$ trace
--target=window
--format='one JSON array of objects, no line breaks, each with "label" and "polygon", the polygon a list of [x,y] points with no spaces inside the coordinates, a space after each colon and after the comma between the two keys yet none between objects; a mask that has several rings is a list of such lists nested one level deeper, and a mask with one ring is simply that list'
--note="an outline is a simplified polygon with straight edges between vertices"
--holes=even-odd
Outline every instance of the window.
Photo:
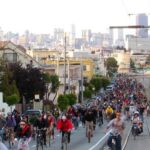
[{"label": "window", "polygon": [[4,53],[3,56],[4,60],[6,60],[10,62],[17,62],[17,53]]},{"label": "window", "polygon": [[83,71],[86,71],[87,69],[86,65],[83,65]]}]

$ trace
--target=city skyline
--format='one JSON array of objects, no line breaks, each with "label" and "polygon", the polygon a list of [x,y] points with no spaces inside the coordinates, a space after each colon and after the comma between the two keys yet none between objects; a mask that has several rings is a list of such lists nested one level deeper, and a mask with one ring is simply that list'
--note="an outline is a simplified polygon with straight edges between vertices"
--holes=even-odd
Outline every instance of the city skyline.
[{"label": "city skyline", "polygon": [[80,34],[82,29],[90,29],[94,32],[108,32],[109,26],[114,25],[127,25],[135,23],[135,16],[129,15],[128,14],[146,13],[148,15],[149,11],[148,7],[150,3],[149,0],[113,0],[113,2],[109,0],[81,0],[83,1],[77,0],[62,0],[64,1],[58,0],[45,0],[44,2],[41,0],[32,1],[26,0],[15,0],[11,1],[7,0],[4,1],[0,0],[1,5],[0,14],[1,19],[0,23],[0,27],[6,32],[10,31],[19,33],[23,34],[26,29],[33,33],[53,33],[54,28],[62,28],[68,32],[71,30],[71,24],[75,24],[77,33],[78,36],[79,32]]}]

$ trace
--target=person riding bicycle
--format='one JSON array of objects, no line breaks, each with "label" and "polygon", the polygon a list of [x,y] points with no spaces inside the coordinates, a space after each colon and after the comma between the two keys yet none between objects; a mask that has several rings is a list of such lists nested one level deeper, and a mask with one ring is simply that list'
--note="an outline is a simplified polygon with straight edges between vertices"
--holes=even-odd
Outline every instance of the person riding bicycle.
[{"label": "person riding bicycle", "polygon": [[36,127],[36,129],[41,129],[42,131],[43,137],[44,145],[46,145],[46,133],[48,126],[48,122],[46,116],[43,115],[42,117],[42,115],[40,116],[39,117],[35,122],[34,127]]},{"label": "person riding bicycle", "polygon": [[8,113],[7,117],[6,118],[6,134],[7,138],[10,138],[11,140],[12,145],[14,145],[15,141],[14,140],[14,129],[16,125],[16,121],[14,115],[12,113]]},{"label": "person riding bicycle", "polygon": [[138,131],[139,134],[143,132],[143,125],[142,121],[139,116],[139,112],[137,111],[135,111],[132,119],[132,128],[134,124],[135,125],[138,127],[139,133]]},{"label": "person riding bicycle", "polygon": [[27,137],[25,138],[30,138],[31,136],[31,129],[29,124],[27,124],[25,120],[21,120],[19,124],[19,127],[17,131],[17,137],[20,138]]},{"label": "person riding bicycle", "polygon": [[120,112],[117,112],[116,114],[116,118],[110,121],[106,128],[107,130],[111,127],[112,129],[110,133],[110,135],[108,139],[107,143],[110,148],[112,148],[112,139],[114,139],[116,144],[115,145],[115,150],[121,150],[121,142],[122,138],[121,136],[123,132],[123,131],[125,128],[125,124],[123,120],[122,121]]},{"label": "person riding bicycle", "polygon": [[85,118],[86,132],[86,136],[88,136],[87,131],[89,130],[86,130],[90,128],[91,130],[91,136],[93,136],[93,127],[94,125],[93,124],[95,120],[95,117],[91,109],[88,109],[86,113],[85,114]]},{"label": "person riding bicycle", "polygon": [[48,134],[52,134],[51,135],[54,140],[54,128],[55,120],[54,116],[50,113],[48,116]]},{"label": "person riding bicycle", "polygon": [[109,121],[111,118],[112,113],[113,115],[113,110],[111,106],[108,106],[105,111],[107,118]]},{"label": "person riding bicycle", "polygon": [[31,128],[29,124],[26,124],[28,123],[24,120],[21,120],[19,124],[19,127],[17,131],[17,138],[19,138],[18,148],[19,150],[22,149],[22,145],[20,144],[22,144],[22,140],[26,142],[27,145],[26,145],[29,150],[29,143],[31,139]]},{"label": "person riding bicycle", "polygon": [[62,132],[62,140],[66,132],[68,135],[68,143],[70,143],[70,137],[72,128],[73,130],[73,125],[70,119],[68,119],[64,114],[59,121],[58,119],[57,125],[57,129]]},{"label": "person riding bicycle", "polygon": [[6,121],[3,116],[1,112],[0,113],[0,136],[3,142],[4,140],[5,128],[4,130],[6,123]]}]

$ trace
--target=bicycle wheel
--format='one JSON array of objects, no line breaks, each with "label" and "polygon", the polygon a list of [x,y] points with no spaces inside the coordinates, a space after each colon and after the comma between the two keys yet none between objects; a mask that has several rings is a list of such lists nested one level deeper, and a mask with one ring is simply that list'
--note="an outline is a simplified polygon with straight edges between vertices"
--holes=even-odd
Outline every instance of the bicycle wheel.
[{"label": "bicycle wheel", "polygon": [[92,132],[88,131],[88,141],[90,144],[91,140],[91,133]]},{"label": "bicycle wheel", "polygon": [[40,141],[38,136],[37,135],[37,140],[36,149],[38,150],[39,148],[39,143]]},{"label": "bicycle wheel", "polygon": [[48,133],[48,137],[49,147],[51,144],[51,134],[52,136],[51,132]]}]

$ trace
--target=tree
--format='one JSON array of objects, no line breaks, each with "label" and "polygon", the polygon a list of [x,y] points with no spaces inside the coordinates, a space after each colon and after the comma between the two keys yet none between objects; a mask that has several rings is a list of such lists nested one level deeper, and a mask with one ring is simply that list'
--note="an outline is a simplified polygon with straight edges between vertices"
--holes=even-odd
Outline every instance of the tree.
[{"label": "tree", "polygon": [[10,80],[15,80],[16,82],[17,87],[19,91],[21,98],[24,96],[26,100],[26,104],[27,103],[31,100],[34,99],[35,94],[39,94],[40,95],[40,99],[43,99],[43,97],[45,93],[46,89],[46,85],[43,79],[43,74],[40,70],[39,68],[32,68],[32,66],[28,66],[27,68],[23,68],[21,63],[18,62],[18,63],[9,64],[9,68],[12,73],[12,76]]},{"label": "tree", "polygon": [[71,93],[72,94],[66,94],[66,96],[68,100],[68,104],[71,106],[75,104],[77,100],[77,99],[76,95]]},{"label": "tree", "polygon": [[9,106],[11,106],[19,102],[19,98],[17,94],[13,94],[11,95],[6,97],[6,101]]},{"label": "tree", "polygon": [[44,73],[43,76],[44,80],[46,83],[47,84],[51,84],[51,86],[49,90],[47,87],[46,91],[48,96],[48,99],[51,93],[55,93],[55,95],[52,101],[54,102],[55,98],[56,98],[59,87],[60,82],[59,81],[59,77],[56,75],[51,75],[47,73]]},{"label": "tree", "polygon": [[66,110],[69,103],[68,100],[69,99],[65,96],[67,95],[59,95],[57,102],[58,100],[58,106],[62,112],[63,111]]},{"label": "tree", "polygon": [[150,64],[150,55],[148,55],[146,59],[146,64]]},{"label": "tree", "polygon": [[105,77],[101,77],[102,86],[104,89],[110,84],[110,80]]},{"label": "tree", "polygon": [[[0,68],[3,70],[1,70],[3,73],[1,77],[1,84],[0,89],[3,93],[4,97],[4,101],[10,106],[15,104],[19,102],[20,98],[20,95],[16,85],[16,82],[14,80],[10,80],[12,76],[12,74],[9,69],[8,66],[1,63]],[[4,67],[5,66],[5,69]]]},{"label": "tree", "polygon": [[93,85],[93,86],[91,90],[92,90],[92,92],[94,87],[94,92],[97,92],[101,89],[102,85],[101,78],[99,76],[95,76],[90,80],[90,84]]},{"label": "tree", "polygon": [[108,57],[110,58],[107,58],[106,62],[106,66],[109,77],[112,77],[114,73],[116,73],[118,69],[118,67],[116,59],[112,57]]},{"label": "tree", "polygon": [[131,59],[130,60],[130,68],[135,71],[136,69],[134,61]]},{"label": "tree", "polygon": [[86,88],[84,92],[83,93],[84,98],[91,98],[92,96],[92,91],[87,88]]}]

